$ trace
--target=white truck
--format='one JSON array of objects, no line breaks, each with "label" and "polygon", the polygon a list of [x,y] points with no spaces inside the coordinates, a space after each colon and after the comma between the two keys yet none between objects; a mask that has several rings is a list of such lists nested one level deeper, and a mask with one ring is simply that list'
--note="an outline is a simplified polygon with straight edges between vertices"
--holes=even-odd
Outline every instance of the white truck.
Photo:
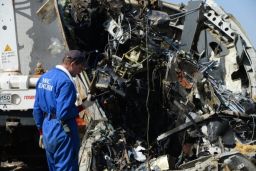
[{"label": "white truck", "polygon": [[[0,96],[0,121],[1,125],[11,125],[15,124],[28,125],[33,125],[33,121],[31,121],[31,109],[33,109],[35,90],[35,85],[40,73],[35,73],[37,69],[37,65],[46,71],[61,61],[61,52],[64,48],[63,40],[61,37],[61,32],[55,21],[49,25],[46,25],[41,22],[36,14],[36,10],[42,5],[41,1],[33,1],[17,0],[13,1],[5,0],[0,0],[0,26],[1,24],[0,35],[1,38],[0,43]],[[7,120],[11,118],[16,118],[15,122],[11,120],[11,123]],[[57,50],[57,53],[55,47],[59,46]]]}]

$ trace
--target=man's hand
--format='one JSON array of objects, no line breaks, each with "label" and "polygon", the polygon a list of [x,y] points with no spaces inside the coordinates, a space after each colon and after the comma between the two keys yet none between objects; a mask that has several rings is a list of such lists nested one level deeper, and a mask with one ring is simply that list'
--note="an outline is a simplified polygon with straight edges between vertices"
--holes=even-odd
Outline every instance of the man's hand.
[{"label": "man's hand", "polygon": [[77,107],[78,111],[80,112],[87,108],[88,107],[92,106],[94,102],[95,98],[93,98],[93,96],[89,93],[85,99],[83,100],[82,104],[81,104],[78,106]]},{"label": "man's hand", "polygon": [[39,140],[39,147],[43,149],[44,149],[43,139],[43,135],[40,135]]},{"label": "man's hand", "polygon": [[83,101],[82,105],[84,109],[92,105],[93,105],[94,102],[93,99],[92,95],[89,93],[87,96],[86,100],[84,101]]}]

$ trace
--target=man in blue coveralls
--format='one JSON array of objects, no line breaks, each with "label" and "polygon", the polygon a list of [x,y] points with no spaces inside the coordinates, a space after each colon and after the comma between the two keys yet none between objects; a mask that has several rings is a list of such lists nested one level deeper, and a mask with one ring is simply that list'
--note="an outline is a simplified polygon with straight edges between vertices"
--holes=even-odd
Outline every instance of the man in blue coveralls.
[{"label": "man in blue coveralls", "polygon": [[50,171],[78,171],[78,155],[80,143],[78,130],[75,118],[79,115],[79,110],[75,104],[76,100],[76,90],[73,78],[84,69],[85,59],[85,54],[77,50],[71,50],[66,53],[64,57],[61,65],[59,65],[42,75],[38,81],[36,87],[36,93],[33,114],[36,125],[43,136],[40,136],[39,144],[43,145],[46,151],[46,155],[49,168]]}]

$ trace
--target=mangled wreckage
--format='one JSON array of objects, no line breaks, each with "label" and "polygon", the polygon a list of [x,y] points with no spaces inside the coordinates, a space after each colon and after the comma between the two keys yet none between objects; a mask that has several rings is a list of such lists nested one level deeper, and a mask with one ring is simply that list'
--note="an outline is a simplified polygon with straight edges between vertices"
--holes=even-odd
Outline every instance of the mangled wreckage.
[{"label": "mangled wreckage", "polygon": [[256,117],[255,113],[256,89],[256,54],[254,49],[239,24],[232,16],[226,14],[214,1],[189,1],[187,5],[176,5],[155,0],[144,1],[140,0],[58,0],[58,9],[69,49],[81,49],[87,52],[88,58],[88,69],[83,75],[89,83],[87,87],[95,97],[95,105],[89,108],[86,116],[89,124],[83,138],[80,153],[80,170],[191,170],[255,170],[256,138],[255,127]]}]

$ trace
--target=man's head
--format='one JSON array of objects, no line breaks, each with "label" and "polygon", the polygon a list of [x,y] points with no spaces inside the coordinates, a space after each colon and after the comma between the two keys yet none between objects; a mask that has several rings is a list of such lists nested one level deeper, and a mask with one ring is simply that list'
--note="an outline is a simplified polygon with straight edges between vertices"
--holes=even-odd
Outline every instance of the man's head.
[{"label": "man's head", "polygon": [[66,52],[64,57],[63,60],[63,65],[70,73],[73,77],[80,73],[85,67],[86,60],[85,55],[86,54],[78,50],[71,50],[67,52]]}]

